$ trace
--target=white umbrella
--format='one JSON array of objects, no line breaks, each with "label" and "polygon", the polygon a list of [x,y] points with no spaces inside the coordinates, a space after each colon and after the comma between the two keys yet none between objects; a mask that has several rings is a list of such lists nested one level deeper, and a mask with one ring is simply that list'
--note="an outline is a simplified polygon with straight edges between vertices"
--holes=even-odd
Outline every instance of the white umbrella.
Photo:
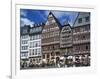
[{"label": "white umbrella", "polygon": [[63,58],[65,57],[60,57],[61,60],[65,59]]}]

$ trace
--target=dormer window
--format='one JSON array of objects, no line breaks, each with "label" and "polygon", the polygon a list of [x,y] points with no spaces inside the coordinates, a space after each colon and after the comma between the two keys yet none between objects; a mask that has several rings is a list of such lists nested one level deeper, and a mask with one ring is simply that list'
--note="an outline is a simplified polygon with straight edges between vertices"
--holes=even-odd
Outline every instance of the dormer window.
[{"label": "dormer window", "polygon": [[27,33],[27,29],[25,29],[24,28],[23,33]]},{"label": "dormer window", "polygon": [[90,19],[88,15],[86,18],[85,16],[85,22],[88,22]]},{"label": "dormer window", "polygon": [[31,34],[33,31],[33,29],[30,29]]},{"label": "dormer window", "polygon": [[82,18],[79,18],[78,21],[78,23],[82,23]]}]

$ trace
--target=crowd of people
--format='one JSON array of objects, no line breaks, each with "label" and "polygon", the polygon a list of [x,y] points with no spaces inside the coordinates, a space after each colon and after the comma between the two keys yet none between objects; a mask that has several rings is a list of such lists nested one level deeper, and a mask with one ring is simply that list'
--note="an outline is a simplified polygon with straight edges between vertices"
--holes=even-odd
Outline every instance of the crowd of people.
[{"label": "crowd of people", "polygon": [[32,69],[37,68],[55,68],[68,67],[77,67],[90,66],[90,56],[85,55],[87,56],[83,55],[82,56],[78,56],[70,57],[72,56],[68,57],[62,57],[62,60],[61,58],[58,60],[54,59],[48,62],[46,60],[42,60],[41,63],[36,63],[32,62],[32,61],[28,63],[24,61],[22,62],[21,62],[20,66],[21,64],[21,69],[23,69],[27,68],[25,69],[30,68],[34,68]]}]

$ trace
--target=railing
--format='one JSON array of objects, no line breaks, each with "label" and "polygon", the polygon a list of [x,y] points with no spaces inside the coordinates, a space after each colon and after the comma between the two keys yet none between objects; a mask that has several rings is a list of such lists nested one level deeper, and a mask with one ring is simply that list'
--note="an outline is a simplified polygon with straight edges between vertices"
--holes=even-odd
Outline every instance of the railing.
[{"label": "railing", "polygon": [[81,51],[77,52],[73,52],[73,54],[83,54],[90,53],[90,51]]},{"label": "railing", "polygon": [[53,41],[55,42],[43,43],[41,44],[43,45],[49,45],[53,44],[60,43],[60,41]]},{"label": "railing", "polygon": [[85,39],[87,40],[81,40],[73,41],[73,44],[85,43],[90,42],[90,39]]},{"label": "railing", "polygon": [[89,31],[77,32],[73,32],[73,35],[81,34],[90,33],[90,29]]},{"label": "railing", "polygon": [[21,56],[21,59],[29,59],[28,55],[27,57],[25,56],[24,56]]},{"label": "railing", "polygon": [[58,52],[61,50],[59,49],[55,49],[57,50],[52,49],[54,50],[49,50],[43,51],[43,53],[47,53]]}]

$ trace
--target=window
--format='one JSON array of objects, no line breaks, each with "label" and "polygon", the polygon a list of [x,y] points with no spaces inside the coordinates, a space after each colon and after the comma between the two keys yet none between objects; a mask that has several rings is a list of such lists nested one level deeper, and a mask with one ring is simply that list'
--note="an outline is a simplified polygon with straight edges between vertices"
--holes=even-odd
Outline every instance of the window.
[{"label": "window", "polygon": [[43,60],[45,57],[45,55],[43,55]]},{"label": "window", "polygon": [[21,57],[27,57],[28,56],[28,52],[21,52]]},{"label": "window", "polygon": [[85,22],[88,22],[89,20],[89,16],[85,17]]},{"label": "window", "polygon": [[90,27],[89,26],[85,26],[85,31],[89,31],[90,29]]},{"label": "window", "polygon": [[41,41],[39,41],[39,47],[41,47]]},{"label": "window", "polygon": [[83,34],[83,39],[85,39],[85,36]]},{"label": "window", "polygon": [[29,51],[29,55],[31,55],[31,48]]},{"label": "window", "polygon": [[36,33],[38,30],[38,28],[34,28],[35,30]]},{"label": "window", "polygon": [[29,43],[27,42],[29,41],[25,40],[25,44]]},{"label": "window", "polygon": [[29,49],[28,48],[28,46],[25,46],[25,50]]},{"label": "window", "polygon": [[26,57],[26,54],[24,54],[22,55]]},{"label": "window", "polygon": [[24,49],[23,45],[21,49],[23,50]]},{"label": "window", "polygon": [[31,34],[33,31],[33,29],[30,29]]},{"label": "window", "polygon": [[30,62],[32,62],[32,59],[30,59]]},{"label": "window", "polygon": [[24,41],[22,41],[22,44],[24,44]]},{"label": "window", "polygon": [[76,32],[80,32],[80,28],[78,27],[79,28],[75,28],[75,32],[78,33]]},{"label": "window", "polygon": [[75,46],[74,49],[74,51],[79,51],[80,50],[80,46]]},{"label": "window", "polygon": [[34,48],[32,51],[32,55],[34,55]]},{"label": "window", "polygon": [[28,48],[28,46],[22,46],[22,50],[27,50]]},{"label": "window", "polygon": [[34,52],[35,54],[36,56],[37,54],[37,50],[36,48]]},{"label": "window", "polygon": [[71,31],[68,31],[68,33],[71,33]]},{"label": "window", "polygon": [[35,36],[36,35],[32,36],[32,40],[35,40]]},{"label": "window", "polygon": [[32,48],[32,42],[30,42],[30,48]]},{"label": "window", "polygon": [[86,44],[86,50],[90,49],[89,48]]},{"label": "window", "polygon": [[37,28],[39,29],[40,32],[42,29],[42,27]]},{"label": "window", "polygon": [[78,23],[82,23],[82,18],[79,18],[78,21]]},{"label": "window", "polygon": [[39,63],[38,58],[36,58],[36,63]]},{"label": "window", "polygon": [[39,39],[38,38],[38,35],[34,35],[36,36],[35,40]]},{"label": "window", "polygon": [[47,58],[49,58],[49,54],[47,54]]},{"label": "window", "polygon": [[37,35],[37,39],[40,39],[40,35]]},{"label": "window", "polygon": [[37,50],[38,55],[40,55],[41,51],[41,49],[39,47]]},{"label": "window", "polygon": [[38,47],[38,42],[36,42],[35,45],[35,47]]},{"label": "window", "polygon": [[23,40],[22,43],[23,44],[27,44],[29,42],[27,40]]},{"label": "window", "polygon": [[57,32],[56,30],[54,33],[54,36],[58,36],[59,34],[58,30]]},{"label": "window", "polygon": [[37,37],[37,36],[35,34],[34,39],[35,41]]},{"label": "window", "polygon": [[24,39],[28,38],[28,35],[25,35],[21,36],[22,39]]},{"label": "window", "polygon": [[23,33],[27,33],[28,32],[26,28],[25,30],[24,28]]},{"label": "window", "polygon": [[32,40],[32,36],[30,36],[30,40]]}]

